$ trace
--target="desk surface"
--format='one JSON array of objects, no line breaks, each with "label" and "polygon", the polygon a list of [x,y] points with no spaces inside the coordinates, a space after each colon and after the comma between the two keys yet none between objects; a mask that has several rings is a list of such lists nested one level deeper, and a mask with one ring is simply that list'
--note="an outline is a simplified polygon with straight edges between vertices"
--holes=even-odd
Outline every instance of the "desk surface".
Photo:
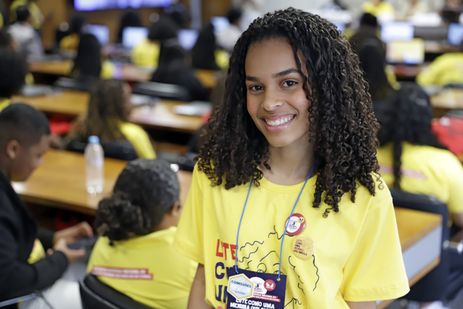
[{"label": "desk surface", "polygon": [[[85,182],[85,162],[82,154],[64,151],[51,150],[46,153],[43,159],[43,164],[38,168],[27,182],[13,184],[14,188],[26,202],[66,209],[88,214],[95,214],[99,200],[110,193],[119,174],[126,165],[126,161],[110,159],[105,159],[104,180],[104,193],[96,195],[90,195],[86,193]],[[178,172],[181,189],[181,203],[184,203],[191,181],[191,173],[182,171]]]},{"label": "desk surface", "polygon": [[[130,116],[130,121],[146,128],[187,133],[194,133],[202,126],[203,122],[202,118],[197,116],[184,116],[175,114],[175,107],[179,105],[188,103],[177,101],[161,100],[153,106],[144,106],[134,108]],[[89,96],[88,93],[77,91],[67,91],[58,91],[50,95],[33,97],[16,96],[11,99],[15,102],[23,102],[29,104],[46,113],[53,114],[62,114],[76,117],[85,114],[87,109]]]},{"label": "desk surface", "polygon": [[[29,70],[31,73],[52,75],[61,76],[69,76],[72,68],[72,60],[42,60],[40,61],[35,61],[30,64]],[[149,70],[130,64],[121,64],[116,66],[113,78],[124,80],[130,82],[142,82],[150,80],[152,72]],[[196,70],[196,75],[201,82],[205,87],[210,89],[214,88],[217,83],[217,75],[215,71],[207,70]]]}]

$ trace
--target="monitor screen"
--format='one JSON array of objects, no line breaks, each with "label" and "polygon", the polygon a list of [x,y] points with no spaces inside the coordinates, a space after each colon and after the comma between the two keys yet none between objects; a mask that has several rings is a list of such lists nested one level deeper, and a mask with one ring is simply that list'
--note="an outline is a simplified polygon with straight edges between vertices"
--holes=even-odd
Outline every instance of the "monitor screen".
[{"label": "monitor screen", "polygon": [[166,7],[172,4],[175,0],[74,0],[74,8],[79,11],[88,11],[108,9],[124,9],[131,8],[154,7]]},{"label": "monitor screen", "polygon": [[122,45],[126,48],[131,49],[138,44],[143,41],[147,37],[148,33],[148,29],[144,27],[127,27],[123,29],[122,38]]},{"label": "monitor screen", "polygon": [[212,23],[214,27],[214,31],[216,34],[219,33],[223,32],[229,25],[229,22],[227,18],[223,16],[215,16],[211,18],[211,23]]},{"label": "monitor screen", "polygon": [[413,39],[414,33],[414,29],[412,24],[408,22],[397,21],[395,22],[386,22],[381,25],[381,39],[387,43],[393,41],[407,41]]},{"label": "monitor screen", "polygon": [[386,54],[386,59],[388,63],[395,64],[405,64],[416,65],[424,63],[425,50],[424,41],[421,39],[414,39],[407,41],[392,41],[387,43]]},{"label": "monitor screen", "polygon": [[463,43],[463,24],[451,23],[448,28],[448,44],[453,45],[457,46]]},{"label": "monitor screen", "polygon": [[98,40],[103,47],[109,43],[109,30],[108,26],[104,25],[96,24],[89,24],[85,26],[84,32],[93,34]]},{"label": "monitor screen", "polygon": [[196,42],[198,35],[198,30],[194,29],[183,29],[179,30],[177,35],[178,37],[179,43],[185,50],[189,50],[193,47]]}]

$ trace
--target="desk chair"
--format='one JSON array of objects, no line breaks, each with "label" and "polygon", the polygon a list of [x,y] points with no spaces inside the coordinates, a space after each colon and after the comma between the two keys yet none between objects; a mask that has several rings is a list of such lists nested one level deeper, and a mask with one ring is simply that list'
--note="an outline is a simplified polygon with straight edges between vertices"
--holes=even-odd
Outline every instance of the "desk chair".
[{"label": "desk chair", "polygon": [[143,82],[145,83],[140,83],[133,88],[133,93],[137,94],[146,95],[163,99],[183,101],[191,101],[189,91],[185,88],[181,86],[177,85],[164,83],[154,82]]},{"label": "desk chair", "polygon": [[[449,241],[450,233],[450,229],[447,223],[449,216],[447,205],[433,197],[419,194],[414,194],[393,188],[391,188],[391,193],[393,200],[394,206],[438,214],[442,217],[442,244],[439,264],[433,270],[411,287],[410,292],[403,298],[419,302],[448,301],[452,300],[463,287],[463,268],[455,271],[450,269],[450,255],[461,254],[457,252],[458,246],[454,243]],[[463,254],[459,256],[463,259]]]},{"label": "desk chair", "polygon": [[91,274],[87,274],[83,280],[79,282],[79,286],[83,309],[148,309],[149,307],[136,301],[103,283]]},{"label": "desk chair", "polygon": [[[137,159],[138,157],[134,148],[128,141],[121,140],[119,141],[103,142],[102,145],[105,157],[116,159],[129,161]],[[66,150],[75,152],[84,153],[87,143],[77,140],[72,140],[65,146]]]}]

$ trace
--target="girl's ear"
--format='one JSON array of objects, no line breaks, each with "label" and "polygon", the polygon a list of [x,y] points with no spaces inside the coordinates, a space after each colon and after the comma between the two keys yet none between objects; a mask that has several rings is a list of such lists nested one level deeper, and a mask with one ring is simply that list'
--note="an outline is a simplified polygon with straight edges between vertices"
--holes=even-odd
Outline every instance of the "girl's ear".
[{"label": "girl's ear", "polygon": [[18,141],[13,139],[8,142],[7,143],[5,149],[6,154],[9,159],[14,160],[17,156],[18,153],[20,149],[20,145]]}]

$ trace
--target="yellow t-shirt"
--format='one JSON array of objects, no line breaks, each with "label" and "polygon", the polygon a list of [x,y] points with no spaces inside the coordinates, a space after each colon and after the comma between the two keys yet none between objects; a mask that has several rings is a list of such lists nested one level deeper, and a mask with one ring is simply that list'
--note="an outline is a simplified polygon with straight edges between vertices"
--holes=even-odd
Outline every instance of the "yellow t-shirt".
[{"label": "yellow t-shirt", "polygon": [[[323,204],[317,209],[312,207],[316,177],[312,177],[308,182],[295,211],[305,217],[306,227],[299,235],[285,237],[282,260],[282,271],[287,277],[285,304],[292,308],[348,308],[347,301],[367,301],[398,298],[409,290],[403,263],[392,201],[387,187],[378,182],[375,196],[371,196],[365,188],[360,186],[357,191],[356,203],[352,203],[348,194],[344,195],[340,204],[340,214],[331,212],[327,218],[321,217],[327,205]],[[253,186],[241,226],[238,246],[235,245],[238,224],[249,184],[227,190],[222,186],[212,186],[206,175],[195,168],[188,198],[180,222],[175,242],[176,248],[205,267],[206,300],[216,308],[225,308],[227,279],[226,268],[234,265],[235,254],[238,254],[238,267],[275,274],[278,268],[280,240],[285,224],[302,184],[287,186],[274,184],[263,178],[259,187]],[[293,249],[300,241],[309,245],[305,256],[294,253]]]},{"label": "yellow t-shirt", "polygon": [[78,47],[80,39],[80,36],[77,34],[76,33],[68,35],[61,39],[60,44],[60,48],[61,50],[70,51],[76,51]]},{"label": "yellow t-shirt", "polygon": [[139,158],[152,159],[156,159],[156,154],[153,148],[150,140],[147,133],[139,126],[135,124],[127,122],[120,123],[120,129],[125,138],[132,144]]},{"label": "yellow t-shirt", "polygon": [[394,10],[393,6],[389,3],[385,2],[381,2],[381,3],[377,5],[371,4],[373,3],[366,1],[362,6],[363,12],[369,13],[379,18],[379,19],[384,18],[393,18],[394,16]]},{"label": "yellow t-shirt", "polygon": [[100,76],[102,79],[110,79],[114,78],[115,72],[115,66],[114,64],[106,60],[102,62],[102,67],[101,71]]},{"label": "yellow t-shirt", "polygon": [[463,83],[463,51],[458,53],[450,53],[442,55],[437,58],[427,67],[423,71],[419,73],[416,79],[419,84],[424,86],[431,85],[445,85],[451,83]]},{"label": "yellow t-shirt", "polygon": [[0,111],[1,111],[9,105],[11,104],[11,100],[9,99],[0,99]]},{"label": "yellow t-shirt", "polygon": [[[413,193],[430,195],[447,204],[450,213],[459,213],[463,212],[463,167],[456,157],[449,151],[428,146],[414,145],[404,142],[402,154],[402,171],[401,186],[402,190]],[[393,172],[392,143],[379,148],[377,156],[381,169],[381,173],[385,181],[388,185],[392,185],[393,181]]]},{"label": "yellow t-shirt", "polygon": [[158,64],[158,60],[160,51],[160,47],[159,44],[152,42],[148,40],[145,40],[135,46],[132,51],[132,61],[135,65],[143,67],[152,68],[156,68]]},{"label": "yellow t-shirt", "polygon": [[115,246],[110,246],[107,237],[99,237],[90,257],[87,270],[96,275],[103,282],[139,302],[155,308],[174,309],[186,308],[190,289],[197,267],[196,263],[180,254],[173,247],[173,242],[176,231],[175,227],[123,241],[116,242]]},{"label": "yellow t-shirt", "polygon": [[36,239],[32,250],[29,256],[28,261],[29,264],[32,264],[37,262],[45,257],[45,251],[43,246],[39,239]]}]

